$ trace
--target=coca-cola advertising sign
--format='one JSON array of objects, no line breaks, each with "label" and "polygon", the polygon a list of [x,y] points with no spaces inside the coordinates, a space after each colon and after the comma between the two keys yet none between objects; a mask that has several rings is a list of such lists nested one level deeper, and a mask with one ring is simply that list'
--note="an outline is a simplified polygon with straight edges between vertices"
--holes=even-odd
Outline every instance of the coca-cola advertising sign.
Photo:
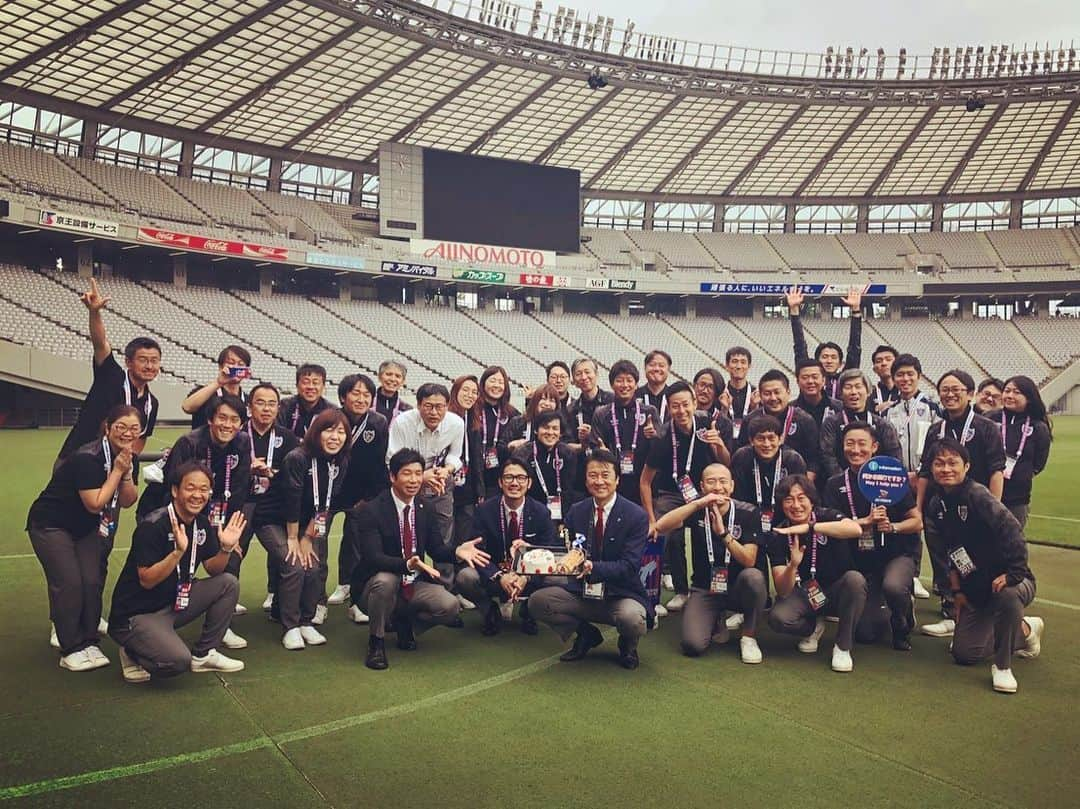
[{"label": "coca-cola advertising sign", "polygon": [[412,239],[409,246],[413,253],[428,259],[442,259],[446,261],[476,265],[491,265],[516,267],[525,270],[540,270],[554,266],[556,253],[549,251],[491,245],[486,245],[418,239]]},{"label": "coca-cola advertising sign", "polygon": [[278,261],[288,261],[288,248],[267,246],[249,243],[218,239],[189,234],[139,227],[137,240],[163,245],[248,258]]}]

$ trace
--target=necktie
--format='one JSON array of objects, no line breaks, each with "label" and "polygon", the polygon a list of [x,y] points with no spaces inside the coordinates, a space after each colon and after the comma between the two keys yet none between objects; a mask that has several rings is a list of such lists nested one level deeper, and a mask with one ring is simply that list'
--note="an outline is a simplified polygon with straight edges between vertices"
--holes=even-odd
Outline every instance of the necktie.
[{"label": "necktie", "polygon": [[[410,514],[411,506],[407,505],[403,507],[402,520],[402,542],[403,554],[407,562],[416,553],[415,544],[415,539],[410,521]],[[413,591],[413,585],[411,582],[402,584],[402,594],[406,601],[412,597]]]},{"label": "necktie", "polygon": [[602,554],[604,533],[604,524],[603,507],[597,504],[596,518],[594,526],[594,559],[600,560]]},{"label": "necktie", "polygon": [[508,523],[508,537],[506,538],[505,547],[507,559],[510,559],[510,547],[514,541],[519,538],[519,523],[516,511],[511,511]]}]

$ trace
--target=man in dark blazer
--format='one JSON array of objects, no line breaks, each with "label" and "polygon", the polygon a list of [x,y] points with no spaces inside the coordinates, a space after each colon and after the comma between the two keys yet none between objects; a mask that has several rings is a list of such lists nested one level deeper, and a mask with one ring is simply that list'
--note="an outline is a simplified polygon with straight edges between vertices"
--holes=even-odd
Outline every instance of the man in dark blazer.
[{"label": "man in dark blazer", "polygon": [[626,669],[636,669],[639,664],[637,645],[652,620],[649,603],[640,576],[640,565],[649,530],[648,519],[643,509],[617,493],[618,479],[618,461],[611,452],[597,448],[587,461],[585,479],[590,498],[576,503],[567,516],[566,525],[577,541],[583,541],[588,556],[582,574],[564,585],[543,587],[529,598],[530,613],[553,629],[565,640],[576,630],[577,636],[571,649],[560,658],[567,662],[580,660],[604,639],[594,623],[613,625],[618,631],[619,662]]},{"label": "man in dark blazer", "polygon": [[[501,466],[498,479],[501,495],[488,499],[475,510],[473,532],[480,542],[474,544],[488,556],[486,563],[469,562],[457,573],[456,584],[461,593],[480,607],[487,604],[482,632],[487,637],[500,632],[503,616],[500,605],[507,605],[511,609],[514,602],[527,596],[544,584],[543,580],[516,574],[510,568],[516,543],[554,547],[558,542],[548,506],[526,495],[530,484],[530,475],[525,461],[509,457]],[[537,624],[529,613],[526,601],[521,601],[521,630],[526,634],[537,635]]]},{"label": "man in dark blazer", "polygon": [[387,668],[384,641],[386,622],[392,618],[396,626],[398,648],[409,652],[416,649],[415,635],[435,625],[450,625],[458,616],[461,604],[440,583],[440,573],[424,561],[426,554],[437,562],[452,562],[454,551],[443,542],[436,522],[428,507],[416,499],[423,482],[424,459],[412,449],[401,449],[389,460],[390,488],[370,501],[358,505],[346,523],[345,541],[353,543],[359,561],[352,573],[351,592],[359,595],[360,608],[370,616],[369,646],[365,665],[378,670]]}]

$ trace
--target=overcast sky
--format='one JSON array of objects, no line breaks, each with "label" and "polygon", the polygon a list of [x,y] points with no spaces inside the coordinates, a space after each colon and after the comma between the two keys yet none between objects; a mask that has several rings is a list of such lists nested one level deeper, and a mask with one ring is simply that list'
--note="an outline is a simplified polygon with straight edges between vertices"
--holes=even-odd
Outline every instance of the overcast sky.
[{"label": "overcast sky", "polygon": [[1015,45],[1065,41],[1066,50],[1073,39],[1080,47],[1080,0],[1048,0],[1038,3],[1019,3],[1012,0],[803,0],[745,0],[736,3],[719,0],[569,0],[545,0],[544,9],[555,13],[558,6],[612,16],[621,29],[630,18],[639,30],[710,43],[787,50],[822,52],[827,45],[874,49],[881,47],[893,55],[904,45],[909,55],[928,54],[936,46],[1008,44]]}]

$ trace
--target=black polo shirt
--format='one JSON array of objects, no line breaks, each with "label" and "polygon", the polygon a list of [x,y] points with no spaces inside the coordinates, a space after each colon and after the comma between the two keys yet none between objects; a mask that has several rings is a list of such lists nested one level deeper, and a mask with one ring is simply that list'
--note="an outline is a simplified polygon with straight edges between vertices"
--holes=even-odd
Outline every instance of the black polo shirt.
[{"label": "black polo shirt", "polygon": [[278,418],[278,423],[293,432],[297,437],[302,439],[311,423],[317,415],[332,406],[326,399],[320,398],[309,408],[305,407],[303,400],[294,395],[281,399]]},{"label": "black polo shirt", "polygon": [[389,487],[389,477],[385,459],[388,444],[389,426],[388,420],[376,411],[369,409],[365,415],[354,421],[351,417],[349,462],[333,510],[337,512],[350,508],[361,500],[370,500]]},{"label": "black polo shirt", "polygon": [[[207,411],[213,400],[209,399],[204,405],[191,415],[191,428],[193,430],[208,424]],[[238,391],[237,398],[247,406],[248,401],[248,396],[241,387]],[[189,396],[201,389],[204,386],[196,386],[187,394]],[[219,387],[216,392],[216,396],[222,396],[225,392],[223,388]],[[239,414],[245,424],[247,420],[247,413],[243,412]]]},{"label": "black polo shirt", "polygon": [[[742,447],[732,456],[731,471],[734,484],[734,498],[751,504],[764,511],[774,511],[773,493],[776,482],[791,474],[806,474],[806,464],[798,452],[781,446],[778,454],[780,462],[779,475],[776,468],[777,457],[766,461],[757,458],[753,447]],[[759,503],[757,494],[758,484],[755,483],[755,459],[761,491],[761,499]]]},{"label": "black polo shirt", "polygon": [[[664,424],[657,439],[652,443],[645,464],[656,471],[653,481],[653,492],[681,493],[677,481],[688,474],[695,487],[699,485],[701,474],[707,465],[718,462],[711,446],[700,436],[713,425],[705,413],[694,413],[694,432],[687,436],[671,422]],[[687,470],[687,460],[692,443],[693,453]],[[675,438],[675,447],[671,446],[673,434]]]},{"label": "black polo shirt", "polygon": [[136,387],[128,381],[127,372],[118,362],[114,355],[110,354],[98,365],[92,361],[93,381],[79,412],[76,422],[69,433],[58,455],[60,459],[65,458],[87,443],[97,438],[106,415],[113,406],[120,404],[130,404],[138,410],[143,429],[140,436],[147,438],[153,434],[158,414],[158,399],[150,392],[150,385],[146,386],[142,395],[138,395]]},{"label": "black polo shirt", "polygon": [[[263,459],[275,473],[279,472],[286,456],[299,445],[299,439],[290,431],[276,424],[261,435],[253,429],[249,420],[246,430],[252,447],[251,454],[253,458]],[[264,476],[252,473],[252,486],[248,501],[254,504],[251,520],[254,527],[273,523],[273,516],[269,495],[277,475],[271,476],[268,482]]]},{"label": "black polo shirt", "polygon": [[389,424],[397,414],[411,410],[412,406],[402,400],[400,396],[400,392],[396,392],[393,396],[386,396],[379,387],[376,392],[374,404],[374,408],[375,412],[382,416]]},{"label": "black polo shirt", "polygon": [[923,449],[919,477],[932,479],[930,457],[931,449],[941,437],[950,436],[961,442],[971,455],[971,467],[967,477],[987,487],[993,473],[1005,469],[1005,455],[999,425],[980,415],[972,415],[970,425],[965,428],[971,410],[970,406],[958,419],[947,418],[934,422],[929,428]]},{"label": "black polo shirt", "polygon": [[[859,540],[852,542],[855,567],[865,574],[882,574],[887,563],[902,555],[917,560],[920,552],[919,534],[886,533],[880,535],[884,542],[875,541],[873,549],[861,549]],[[848,470],[847,477],[842,472],[828,479],[819,489],[823,504],[855,519],[868,517],[872,506],[859,489],[856,472]],[[886,507],[889,522],[898,523],[906,519],[909,511],[915,507],[914,493],[910,489],[897,505]],[[848,500],[848,485],[850,481],[851,501]],[[851,513],[853,503],[855,512]]]},{"label": "black polo shirt", "polygon": [[620,470],[618,493],[640,506],[640,476],[652,445],[657,440],[644,437],[644,426],[650,417],[659,434],[662,433],[662,425],[655,409],[637,399],[624,406],[614,402],[595,411],[592,420],[593,436],[619,459],[622,453],[633,452],[633,473],[624,473]]},{"label": "black polo shirt", "polygon": [[[706,511],[702,510],[696,513],[684,526],[690,528],[692,560],[692,572],[691,583],[693,587],[706,590],[710,588],[711,574],[705,528]],[[732,500],[729,509],[729,514],[724,515],[725,533],[729,522],[730,509],[734,509],[735,518],[732,533],[734,539],[744,545],[759,545],[761,541],[760,532],[760,515],[757,509],[750,504]],[[711,535],[713,546],[714,563],[718,566],[724,565],[725,557],[724,537],[712,530]],[[727,561],[728,579],[728,593],[731,594],[737,577],[744,568],[733,556]]]},{"label": "black polo shirt", "polygon": [[102,440],[95,440],[86,444],[69,456],[55,469],[49,482],[33,503],[28,514],[26,527],[57,528],[65,530],[75,538],[81,538],[97,531],[100,521],[99,513],[87,511],[79,494],[79,490],[96,490],[105,484],[108,474]]},{"label": "black polo shirt", "polygon": [[830,415],[840,412],[842,408],[842,404],[839,400],[829,397],[823,393],[820,400],[817,404],[812,404],[806,401],[801,392],[800,395],[791,403],[798,408],[811,416],[820,430],[822,422]]},{"label": "black polo shirt", "polygon": [[[803,586],[815,576],[822,590],[826,590],[848,571],[854,568],[852,549],[857,540],[835,539],[812,533],[796,537],[791,537],[773,532],[769,537],[767,544],[770,565],[774,567],[786,565],[790,559],[790,540],[797,541],[806,548],[803,560],[797,570]],[[833,509],[820,506],[812,509],[817,522],[840,521],[846,515]],[[815,539],[817,548],[816,561],[816,574],[812,574],[813,555],[810,545],[811,538]],[[785,517],[775,527],[786,527],[791,524]]]},{"label": "black polo shirt", "polygon": [[[318,480],[313,482],[312,471],[313,467],[312,458],[303,446],[299,446],[288,454],[283,461],[281,472],[275,477],[268,502],[268,509],[275,507],[279,509],[277,513],[280,524],[294,522],[299,523],[301,534],[317,511],[326,511],[329,499],[329,508],[333,510],[347,469],[343,469],[339,459],[345,455],[344,451],[340,452],[337,463],[321,457],[315,460],[314,466],[317,471]],[[318,510],[315,501],[316,487],[318,492]]]},{"label": "black polo shirt", "polygon": [[635,393],[635,398],[642,400],[643,404],[649,405],[655,408],[661,421],[667,422],[670,421],[670,413],[667,408],[667,396],[671,385],[666,385],[659,393],[653,394],[646,384],[638,388]]}]

